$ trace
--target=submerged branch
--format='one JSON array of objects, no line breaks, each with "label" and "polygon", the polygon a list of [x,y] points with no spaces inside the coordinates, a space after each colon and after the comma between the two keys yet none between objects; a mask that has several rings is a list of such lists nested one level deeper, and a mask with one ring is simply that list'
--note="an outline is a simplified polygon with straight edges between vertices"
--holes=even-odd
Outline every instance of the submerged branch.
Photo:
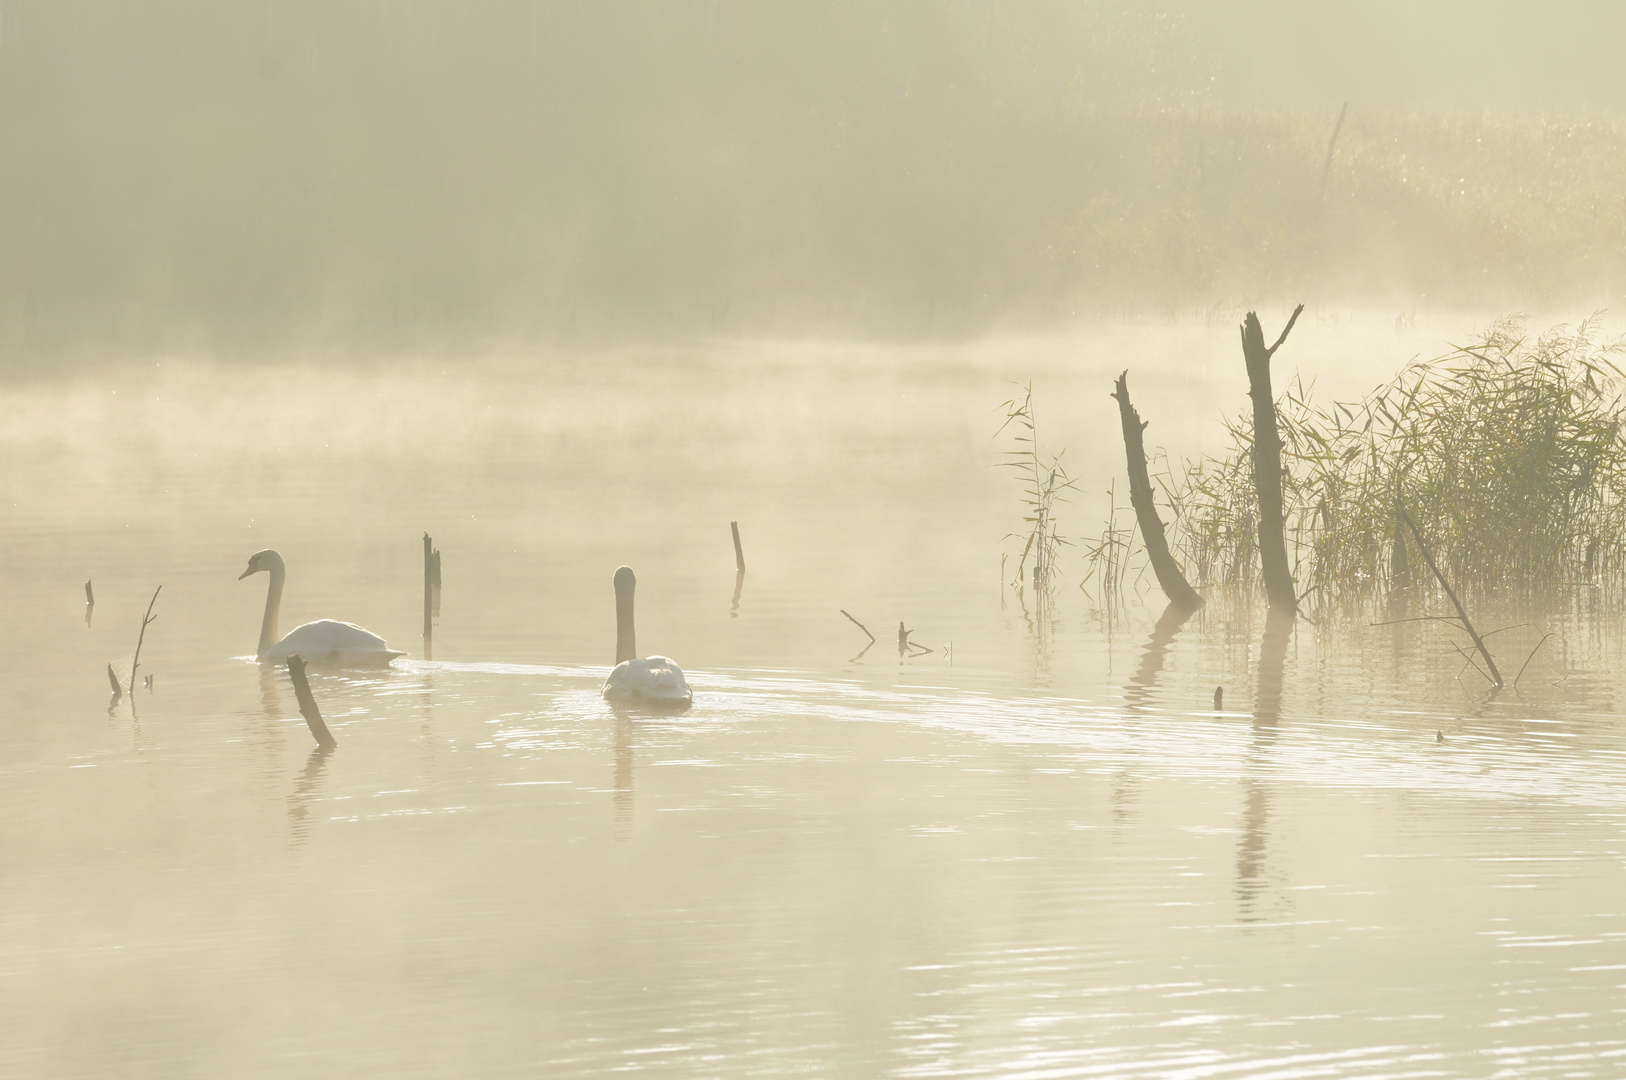
[{"label": "submerged branch", "polygon": [[1420,532],[1403,504],[1397,504],[1397,512],[1410,531],[1425,562],[1457,611],[1457,616],[1489,668],[1491,681],[1496,689],[1502,688],[1505,684],[1487,647],[1471,622],[1464,607],[1440,570]]}]

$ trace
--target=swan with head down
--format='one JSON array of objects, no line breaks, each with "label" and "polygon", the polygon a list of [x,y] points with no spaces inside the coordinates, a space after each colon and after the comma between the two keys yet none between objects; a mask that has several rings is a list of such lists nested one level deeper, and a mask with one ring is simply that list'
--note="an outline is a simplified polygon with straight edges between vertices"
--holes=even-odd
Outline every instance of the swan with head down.
[{"label": "swan with head down", "polygon": [[622,566],[614,574],[617,617],[617,664],[601,690],[603,698],[611,701],[682,707],[692,704],[692,693],[680,668],[670,659],[664,656],[636,657],[633,607],[636,578],[630,567]]},{"label": "swan with head down", "polygon": [[277,636],[279,610],[286,577],[285,561],[276,550],[266,549],[253,554],[239,580],[261,571],[269,573],[269,585],[256,658],[263,662],[285,662],[290,655],[298,655],[308,663],[355,667],[382,667],[405,653],[388,648],[383,638],[355,624],[327,619],[307,623],[297,627],[279,640]]}]

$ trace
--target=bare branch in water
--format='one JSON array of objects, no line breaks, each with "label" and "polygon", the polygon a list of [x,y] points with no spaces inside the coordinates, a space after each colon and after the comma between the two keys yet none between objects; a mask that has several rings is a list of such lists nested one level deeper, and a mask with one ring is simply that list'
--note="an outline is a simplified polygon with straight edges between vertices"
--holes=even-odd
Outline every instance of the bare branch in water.
[{"label": "bare branch in water", "polygon": [[876,640],[873,634],[860,622],[844,609],[837,609],[847,618],[862,630],[868,637],[872,646]]},{"label": "bare branch in water", "polygon": [[1544,635],[1531,652],[1515,677],[1513,684],[1516,687],[1522,675],[1535,655],[1553,634],[1549,632]]}]

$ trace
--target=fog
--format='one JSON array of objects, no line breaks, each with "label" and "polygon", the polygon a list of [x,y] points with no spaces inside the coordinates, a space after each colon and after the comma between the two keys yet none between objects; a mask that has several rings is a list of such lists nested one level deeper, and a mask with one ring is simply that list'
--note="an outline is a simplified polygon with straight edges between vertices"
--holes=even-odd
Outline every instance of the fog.
[{"label": "fog", "polygon": [[972,0],[0,0],[0,869],[0,1077],[246,1077],[1059,1077],[1616,1075],[1625,955],[1626,367],[1606,310],[1626,295],[1626,78],[1615,56],[1626,17],[1602,5]]},{"label": "fog", "polygon": [[[1208,4],[917,2],[887,4],[657,0],[634,2],[394,0],[161,0],[153,3],[6,1],[0,17],[0,346],[11,361],[139,355],[453,355],[553,341],[761,335],[953,338],[1098,314],[1172,313],[1270,302],[1486,309],[1607,305],[1626,283],[1622,250],[1625,77],[1606,54],[1623,17],[1607,4]],[[1329,163],[1328,145],[1343,104],[1350,107]]]}]

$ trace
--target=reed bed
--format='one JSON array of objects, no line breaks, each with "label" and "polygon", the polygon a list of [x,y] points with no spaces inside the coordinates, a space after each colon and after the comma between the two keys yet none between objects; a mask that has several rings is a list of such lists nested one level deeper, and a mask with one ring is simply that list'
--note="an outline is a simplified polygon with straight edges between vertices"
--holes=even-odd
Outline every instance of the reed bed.
[{"label": "reed bed", "polygon": [[[1360,401],[1317,404],[1309,387],[1295,381],[1277,402],[1284,463],[1284,512],[1295,581],[1308,606],[1320,608],[1407,586],[1428,587],[1416,538],[1402,530],[1402,507],[1415,519],[1422,541],[1458,589],[1525,600],[1566,584],[1602,584],[1626,572],[1626,446],[1619,343],[1600,340],[1595,320],[1532,336],[1521,319],[1510,317],[1441,356],[1412,363]],[[1179,559],[1200,586],[1250,590],[1258,584],[1257,513],[1250,459],[1252,431],[1248,416],[1230,420],[1231,449],[1217,457],[1164,470],[1161,480],[1173,512],[1173,543]]]}]

